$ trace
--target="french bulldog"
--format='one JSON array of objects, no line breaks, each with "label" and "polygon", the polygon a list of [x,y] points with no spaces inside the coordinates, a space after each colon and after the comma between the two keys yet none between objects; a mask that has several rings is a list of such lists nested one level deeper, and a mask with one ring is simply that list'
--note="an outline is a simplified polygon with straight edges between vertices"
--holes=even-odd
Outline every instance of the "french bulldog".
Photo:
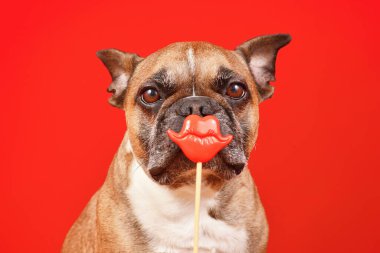
[{"label": "french bulldog", "polygon": [[127,53],[114,49],[102,50],[96,53],[111,74],[112,82],[108,89],[112,95],[109,100],[112,105],[126,111],[127,131],[113,160],[104,184],[93,196],[66,236],[62,249],[62,253],[97,252],[119,252],[131,253],[146,252],[165,253],[192,252],[193,244],[195,165],[167,135],[169,129],[179,132],[186,117],[193,114],[202,117],[212,115],[219,119],[221,134],[233,136],[233,140],[211,160],[203,164],[200,224],[199,252],[230,253],[266,253],[268,234],[268,227],[264,209],[247,165],[249,155],[255,144],[258,133],[259,117],[259,104],[273,95],[274,87],[269,83],[275,80],[275,63],[278,50],[290,42],[291,37],[285,33],[257,37],[247,41],[231,51],[206,42],[180,42],[171,44],[143,58],[133,53]]}]

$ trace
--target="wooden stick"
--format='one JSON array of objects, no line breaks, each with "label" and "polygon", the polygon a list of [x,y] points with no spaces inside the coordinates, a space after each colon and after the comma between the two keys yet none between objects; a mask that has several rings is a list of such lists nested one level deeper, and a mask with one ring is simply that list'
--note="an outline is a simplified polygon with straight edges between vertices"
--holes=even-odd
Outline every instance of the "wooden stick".
[{"label": "wooden stick", "polygon": [[193,253],[198,253],[199,229],[199,225],[200,225],[199,221],[200,209],[201,187],[202,169],[202,164],[201,162],[197,162],[196,167],[196,176],[195,195],[195,204],[194,223],[194,236]]}]

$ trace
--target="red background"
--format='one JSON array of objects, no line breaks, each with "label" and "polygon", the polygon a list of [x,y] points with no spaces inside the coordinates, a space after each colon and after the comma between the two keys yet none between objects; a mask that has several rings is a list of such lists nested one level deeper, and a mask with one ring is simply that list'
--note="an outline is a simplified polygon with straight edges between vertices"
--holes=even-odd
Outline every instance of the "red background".
[{"label": "red background", "polygon": [[109,74],[95,55],[96,50],[111,47],[138,53],[145,56],[172,42],[188,40],[205,40],[232,49],[240,43],[257,35],[281,32],[291,33],[293,40],[290,45],[281,50],[278,57],[276,91],[274,97],[261,105],[260,133],[256,148],[252,154],[250,166],[266,208],[271,230],[268,252],[380,252],[379,239],[380,214],[379,104],[379,7],[375,1],[278,1],[268,0],[243,2],[237,0],[224,3],[217,1],[132,2],[125,1],[73,1],[55,2],[47,1],[3,2],[1,8],[1,86],[0,165],[1,171],[0,252],[58,252],[66,233],[91,196],[101,185],[126,128],[123,112],[108,105],[106,89],[110,81]]}]

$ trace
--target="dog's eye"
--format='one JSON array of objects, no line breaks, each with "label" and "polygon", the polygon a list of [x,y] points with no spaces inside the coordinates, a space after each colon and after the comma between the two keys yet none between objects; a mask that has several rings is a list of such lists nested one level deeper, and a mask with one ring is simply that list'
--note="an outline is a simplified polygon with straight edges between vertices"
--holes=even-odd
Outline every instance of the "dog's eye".
[{"label": "dog's eye", "polygon": [[142,93],[141,97],[142,101],[148,104],[154,103],[158,101],[160,98],[160,96],[158,92],[155,88],[148,88]]},{"label": "dog's eye", "polygon": [[245,94],[246,92],[244,87],[243,84],[242,84],[235,82],[229,85],[226,90],[226,95],[234,99],[238,99],[242,98]]}]

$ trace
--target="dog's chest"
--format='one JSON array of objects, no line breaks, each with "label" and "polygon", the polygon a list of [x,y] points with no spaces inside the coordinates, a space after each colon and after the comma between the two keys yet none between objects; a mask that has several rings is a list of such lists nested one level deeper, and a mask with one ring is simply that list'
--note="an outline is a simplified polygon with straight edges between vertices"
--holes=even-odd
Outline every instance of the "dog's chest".
[{"label": "dog's chest", "polygon": [[[135,215],[150,240],[150,246],[153,252],[182,253],[192,252],[194,224],[194,203],[193,198],[190,198],[192,189],[187,189],[191,192],[174,192],[156,184],[150,180],[142,169],[135,166],[131,171],[131,184],[127,192]],[[243,228],[239,228],[229,225],[221,220],[217,220],[209,216],[208,211],[215,203],[214,198],[203,198],[201,205],[200,216],[200,225],[199,252],[213,252],[217,253],[228,252],[246,252],[247,240],[247,231]]]}]

